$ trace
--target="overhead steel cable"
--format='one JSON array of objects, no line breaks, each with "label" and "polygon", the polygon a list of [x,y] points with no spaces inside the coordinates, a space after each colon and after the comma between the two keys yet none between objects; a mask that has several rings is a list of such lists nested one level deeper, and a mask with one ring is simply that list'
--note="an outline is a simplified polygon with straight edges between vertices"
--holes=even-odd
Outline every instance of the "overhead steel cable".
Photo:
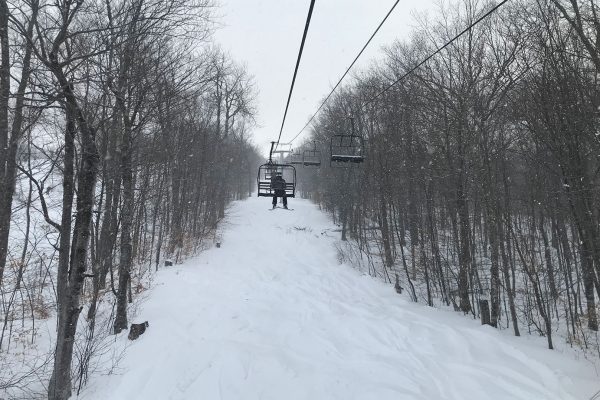
[{"label": "overhead steel cable", "polygon": [[333,88],[319,107],[306,124],[288,143],[291,143],[307,128],[329,99],[338,87],[365,50],[382,26],[386,21],[397,5],[400,0],[396,0],[391,8],[377,27],[368,40],[357,55]]},{"label": "overhead steel cable", "polygon": [[497,10],[509,0],[503,0],[475,21],[445,44],[437,49],[431,54],[424,59],[415,66],[401,76],[360,106],[363,108],[370,104],[378,98],[384,93],[390,89],[416,70],[459,38],[464,34],[469,31],[475,26]]},{"label": "overhead steel cable", "polygon": [[[455,41],[479,23],[497,10],[509,0],[503,0],[454,37],[449,41],[440,47],[400,77],[394,81],[367,101],[361,104],[359,108],[363,108],[374,101],[391,88],[396,85],[401,81]],[[307,123],[290,142],[292,142],[305,130],[314,119],[318,113],[331,96],[341,81],[347,74],[347,73],[369,42],[367,42],[357,57],[320,106]],[[398,2],[398,0],[386,16],[386,19]],[[385,20],[384,19],[377,29],[378,30]],[[378,31],[376,30],[369,40],[370,41],[376,32]]]},{"label": "overhead steel cable", "polygon": [[315,2],[315,0],[311,0],[311,1],[305,25],[302,39],[292,80],[284,114],[279,134],[275,148],[278,146],[281,137],[285,122],[291,98],[299,66],[307,34],[310,23]]}]

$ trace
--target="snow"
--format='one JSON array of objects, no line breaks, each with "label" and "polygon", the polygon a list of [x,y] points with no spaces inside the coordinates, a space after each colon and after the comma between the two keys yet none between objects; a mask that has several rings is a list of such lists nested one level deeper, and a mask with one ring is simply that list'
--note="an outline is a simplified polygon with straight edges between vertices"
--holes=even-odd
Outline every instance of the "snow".
[{"label": "snow", "polygon": [[[148,330],[128,348],[116,374],[92,377],[89,385],[79,398],[87,400],[104,399],[379,399],[588,399],[600,388],[599,380],[591,363],[576,358],[569,348],[561,352],[546,350],[544,338],[516,338],[456,313],[415,304],[395,293],[392,287],[339,263],[334,244],[339,234],[327,216],[307,200],[289,199],[294,212],[266,211],[271,202],[258,198],[252,198],[232,205],[219,248],[213,248],[182,264],[162,270],[134,322],[150,321]],[[126,331],[116,340],[126,342]]]}]

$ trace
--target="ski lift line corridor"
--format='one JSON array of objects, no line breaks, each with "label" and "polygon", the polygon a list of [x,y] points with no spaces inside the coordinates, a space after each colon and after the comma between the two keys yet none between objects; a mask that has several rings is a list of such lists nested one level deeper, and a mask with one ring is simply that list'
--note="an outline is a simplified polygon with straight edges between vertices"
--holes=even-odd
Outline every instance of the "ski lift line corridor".
[{"label": "ski lift line corridor", "polygon": [[[265,211],[264,199],[252,197],[244,201],[234,202],[228,210],[220,247],[208,250],[182,264],[160,270],[145,301],[139,306],[136,321],[150,321],[147,332],[128,347],[119,364],[119,374],[93,375],[80,400],[202,399],[207,400],[462,400],[466,399],[489,400],[588,400],[598,388],[598,378],[587,360],[577,360],[567,347],[559,351],[547,351],[544,337],[516,338],[454,312],[430,308],[397,294],[392,287],[345,264],[340,265],[337,258],[335,227],[328,216],[307,200],[295,199],[295,212]],[[121,345],[128,344],[125,332],[113,338]]]}]

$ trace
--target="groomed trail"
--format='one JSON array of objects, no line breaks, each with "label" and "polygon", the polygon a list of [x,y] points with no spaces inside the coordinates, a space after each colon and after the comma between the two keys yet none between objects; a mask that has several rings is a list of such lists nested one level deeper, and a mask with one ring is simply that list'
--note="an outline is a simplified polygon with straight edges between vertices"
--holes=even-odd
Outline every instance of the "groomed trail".
[{"label": "groomed trail", "polygon": [[[94,377],[80,398],[88,400],[211,399],[239,400],[252,399],[362,399],[462,399],[588,399],[600,386],[592,365],[584,360],[575,360],[571,353],[546,350],[544,338],[515,338],[450,311],[437,310],[413,303],[395,293],[392,287],[338,262],[334,244],[339,234],[327,216],[308,200],[290,199],[290,205],[295,211],[276,210],[268,212],[269,200],[252,198],[235,204],[230,208],[221,248],[213,248],[182,264],[160,271],[153,287],[134,322],[149,321],[149,330],[128,348],[116,375]],[[127,332],[116,339],[126,341]]]}]

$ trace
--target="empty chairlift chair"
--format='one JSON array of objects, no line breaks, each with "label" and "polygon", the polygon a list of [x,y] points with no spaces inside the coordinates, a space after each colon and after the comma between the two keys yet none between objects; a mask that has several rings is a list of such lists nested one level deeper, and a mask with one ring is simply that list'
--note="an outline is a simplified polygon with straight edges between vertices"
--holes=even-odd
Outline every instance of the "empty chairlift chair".
[{"label": "empty chairlift chair", "polygon": [[289,164],[296,165],[303,165],[303,154],[299,152],[292,152],[292,154],[290,154],[289,160]]},{"label": "empty chairlift chair", "polygon": [[290,143],[278,143],[271,149],[271,153],[270,157],[276,158],[280,157],[284,158],[288,156],[290,154],[292,154],[292,144]]},{"label": "empty chairlift chair", "polygon": [[352,134],[343,134],[335,135],[331,138],[330,147],[330,152],[331,156],[330,163],[331,167],[341,166],[341,167],[358,165],[364,161],[364,139],[359,135],[355,134],[355,129],[354,118],[350,116],[350,120],[352,129]]},{"label": "empty chairlift chair", "polygon": [[336,135],[331,138],[330,146],[331,156],[330,162],[332,166],[347,166],[364,162],[364,142],[363,138],[357,135],[352,134],[350,135]]},{"label": "empty chairlift chair", "polygon": [[313,149],[311,150],[305,150],[303,153],[303,163],[302,163],[304,167],[319,167],[321,164],[321,154],[320,150],[317,150],[316,145],[313,141]]}]

